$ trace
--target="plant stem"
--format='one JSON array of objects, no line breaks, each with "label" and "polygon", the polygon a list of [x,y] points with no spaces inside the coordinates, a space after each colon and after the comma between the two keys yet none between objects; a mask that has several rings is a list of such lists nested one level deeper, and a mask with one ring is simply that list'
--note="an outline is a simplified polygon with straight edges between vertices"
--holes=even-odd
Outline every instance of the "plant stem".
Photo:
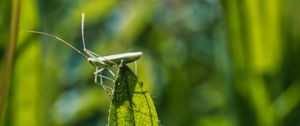
[{"label": "plant stem", "polygon": [[8,42],[7,44],[5,58],[3,66],[1,78],[0,93],[0,124],[3,124],[4,113],[5,113],[6,100],[8,96],[11,85],[12,73],[14,60],[16,41],[17,43],[18,33],[19,21],[21,4],[21,0],[13,0],[12,7],[12,15],[10,25],[10,29]]}]

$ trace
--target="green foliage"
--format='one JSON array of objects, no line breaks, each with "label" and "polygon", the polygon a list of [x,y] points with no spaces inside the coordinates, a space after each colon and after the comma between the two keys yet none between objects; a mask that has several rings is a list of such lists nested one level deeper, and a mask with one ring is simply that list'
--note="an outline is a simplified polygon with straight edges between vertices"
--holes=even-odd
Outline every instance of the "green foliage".
[{"label": "green foliage", "polygon": [[109,112],[109,122],[108,122],[110,126],[136,126],[134,125],[141,126],[157,126],[158,124],[158,119],[156,111],[153,100],[152,99],[149,92],[144,90],[143,83],[139,81],[136,75],[125,65],[121,66],[118,75],[118,77],[115,83],[115,89],[113,95],[112,101]]},{"label": "green foliage", "polygon": [[[27,0],[20,3],[19,29],[14,31],[10,30],[16,20],[11,20],[16,5],[15,2],[21,0],[0,0],[0,58],[1,82],[11,82],[11,88],[4,88],[8,83],[0,83],[0,97],[8,97],[1,104],[5,104],[6,108],[0,110],[0,114],[4,117],[0,123],[6,126],[69,126],[88,125],[93,126],[106,125],[110,100],[102,89],[93,83],[93,76],[94,68],[71,49],[51,38],[34,35],[19,31],[28,30],[38,30],[56,35],[69,42],[77,48],[82,50],[80,29],[81,13],[85,12],[86,16],[85,31],[86,44],[89,49],[103,56],[134,51],[140,51],[144,54],[138,62],[138,78],[144,82],[144,86],[155,98],[157,112],[161,121],[164,125],[171,126],[189,125],[212,126],[262,126],[285,125],[289,126],[300,125],[299,119],[300,115],[300,57],[300,15],[299,0],[282,1],[278,0],[188,0],[184,1],[176,0],[134,0],[128,1],[106,0],[89,0],[85,1],[63,0]],[[5,58],[8,51],[9,35],[18,35],[11,38],[17,38],[16,50],[13,63]],[[128,107],[130,102],[123,101]],[[139,83],[136,83],[135,87],[139,88]],[[104,83],[110,85],[109,81]]]}]

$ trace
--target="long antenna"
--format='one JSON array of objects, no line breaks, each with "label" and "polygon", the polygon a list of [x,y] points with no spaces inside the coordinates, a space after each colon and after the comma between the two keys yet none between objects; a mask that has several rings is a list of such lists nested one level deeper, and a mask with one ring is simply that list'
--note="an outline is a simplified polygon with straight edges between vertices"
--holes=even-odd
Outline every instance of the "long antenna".
[{"label": "long antenna", "polygon": [[52,37],[62,42],[66,45],[70,47],[74,50],[78,52],[80,54],[85,58],[87,59],[89,58],[85,55],[79,50],[64,40],[54,35],[48,33],[37,31],[28,30],[30,31],[25,31],[28,32],[29,32],[43,35]]},{"label": "long antenna", "polygon": [[118,65],[116,63],[110,60],[95,53],[87,49],[86,48],[84,36],[84,21],[85,15],[86,14],[82,13],[81,28],[82,39],[83,47],[83,51],[88,55],[96,59],[98,58],[93,55],[95,55],[104,59],[116,65]]},{"label": "long antenna", "polygon": [[81,31],[82,37],[83,47],[85,51],[86,49],[84,36],[84,21],[85,15],[86,14],[82,13],[82,17],[81,26]]}]

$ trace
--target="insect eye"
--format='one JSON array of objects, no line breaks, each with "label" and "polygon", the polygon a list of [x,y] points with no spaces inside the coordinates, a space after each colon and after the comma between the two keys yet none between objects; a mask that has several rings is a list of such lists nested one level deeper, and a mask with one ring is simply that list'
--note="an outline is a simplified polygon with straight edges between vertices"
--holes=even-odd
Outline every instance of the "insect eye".
[{"label": "insect eye", "polygon": [[89,57],[87,60],[90,64],[92,61]]},{"label": "insect eye", "polygon": [[95,66],[95,62],[94,64],[93,59],[89,58],[87,60],[91,65]]},{"label": "insect eye", "polygon": [[87,61],[90,62],[93,60],[90,58],[88,58]]}]

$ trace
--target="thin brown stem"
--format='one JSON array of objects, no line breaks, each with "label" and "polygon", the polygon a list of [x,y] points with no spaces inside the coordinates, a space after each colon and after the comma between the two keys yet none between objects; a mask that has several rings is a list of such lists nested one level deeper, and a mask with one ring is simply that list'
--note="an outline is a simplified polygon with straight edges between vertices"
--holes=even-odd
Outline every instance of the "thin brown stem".
[{"label": "thin brown stem", "polygon": [[20,15],[21,4],[21,0],[13,0],[12,7],[12,14],[10,24],[10,28],[9,37],[6,49],[7,49],[6,52],[2,71],[0,87],[0,124],[3,124],[3,119],[5,108],[5,103],[8,96],[11,85],[12,75],[14,61],[15,49],[16,44],[18,36],[19,19]]}]

